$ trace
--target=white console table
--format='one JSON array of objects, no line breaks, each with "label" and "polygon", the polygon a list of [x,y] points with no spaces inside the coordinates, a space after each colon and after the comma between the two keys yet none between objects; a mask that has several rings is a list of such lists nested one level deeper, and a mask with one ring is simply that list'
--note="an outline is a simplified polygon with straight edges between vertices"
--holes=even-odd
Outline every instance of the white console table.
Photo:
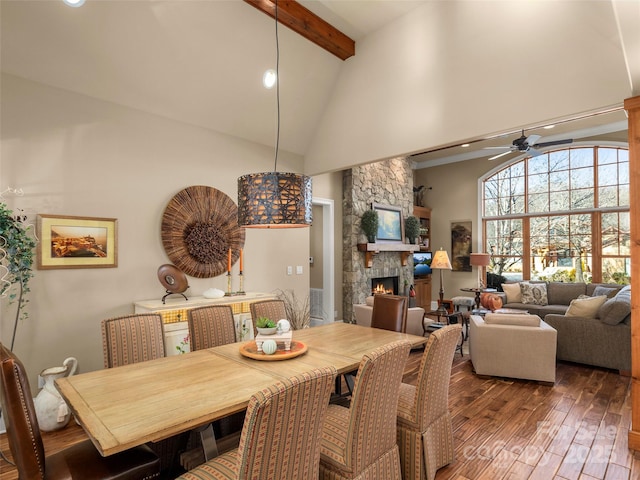
[{"label": "white console table", "polygon": [[201,296],[191,297],[187,300],[180,296],[167,297],[164,304],[161,299],[140,301],[134,303],[134,313],[158,313],[162,316],[164,325],[166,355],[172,355],[190,352],[188,334],[187,313],[188,309],[210,305],[229,305],[232,309],[236,326],[236,337],[238,341],[253,339],[253,328],[250,311],[250,304],[259,301],[277,298],[274,294],[249,292],[244,295],[227,296],[216,299],[209,299]]}]

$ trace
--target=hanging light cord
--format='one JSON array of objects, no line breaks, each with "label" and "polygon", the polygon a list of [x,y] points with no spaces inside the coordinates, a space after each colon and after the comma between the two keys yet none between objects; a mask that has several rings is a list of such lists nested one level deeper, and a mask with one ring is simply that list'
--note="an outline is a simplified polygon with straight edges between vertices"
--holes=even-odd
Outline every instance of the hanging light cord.
[{"label": "hanging light cord", "polygon": [[277,114],[277,121],[276,144],[275,149],[274,172],[277,172],[277,166],[279,146],[280,128],[280,105],[279,82],[279,58],[280,54],[279,49],[278,24],[278,2],[279,1],[275,0],[275,25],[276,47],[276,92]]}]

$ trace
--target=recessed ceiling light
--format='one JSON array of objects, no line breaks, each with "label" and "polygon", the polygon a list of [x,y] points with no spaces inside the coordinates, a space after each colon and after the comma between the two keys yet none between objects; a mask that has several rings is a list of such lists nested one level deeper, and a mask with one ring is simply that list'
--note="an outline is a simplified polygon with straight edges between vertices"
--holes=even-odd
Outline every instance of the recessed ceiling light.
[{"label": "recessed ceiling light", "polygon": [[469,147],[470,144],[466,143],[464,144],[462,144],[461,147],[464,148]]},{"label": "recessed ceiling light", "polygon": [[82,6],[85,2],[85,0],[63,0],[65,4],[71,7],[78,7]]},{"label": "recessed ceiling light", "polygon": [[545,129],[552,129],[556,126],[554,125],[548,125],[543,127]]},{"label": "recessed ceiling light", "polygon": [[273,69],[269,69],[264,73],[263,78],[263,84],[265,88],[270,89],[275,85],[276,81],[276,73]]}]

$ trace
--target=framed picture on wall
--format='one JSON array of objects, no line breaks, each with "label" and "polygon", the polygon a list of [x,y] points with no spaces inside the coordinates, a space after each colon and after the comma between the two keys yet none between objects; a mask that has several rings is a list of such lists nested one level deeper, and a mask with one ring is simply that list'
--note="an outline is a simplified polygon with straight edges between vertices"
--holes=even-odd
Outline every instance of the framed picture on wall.
[{"label": "framed picture on wall", "polygon": [[472,220],[465,220],[463,221],[455,221],[451,222],[451,249],[452,255],[451,262],[453,271],[468,272],[472,272],[472,267],[470,263],[470,257],[472,241]]},{"label": "framed picture on wall", "polygon": [[38,269],[85,268],[117,267],[117,219],[107,218],[46,215],[40,213],[37,217],[37,233],[40,241],[37,250]]},{"label": "framed picture on wall", "polygon": [[402,210],[400,206],[382,205],[384,204],[373,203],[372,209],[377,212],[379,221],[378,226],[377,241],[386,242],[395,242],[404,243],[404,230]]}]

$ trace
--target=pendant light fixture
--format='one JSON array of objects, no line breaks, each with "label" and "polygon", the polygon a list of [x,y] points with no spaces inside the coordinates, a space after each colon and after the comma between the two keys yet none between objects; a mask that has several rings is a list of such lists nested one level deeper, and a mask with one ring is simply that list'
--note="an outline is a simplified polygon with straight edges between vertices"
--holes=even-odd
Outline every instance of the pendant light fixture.
[{"label": "pendant light fixture", "polygon": [[280,131],[279,60],[278,19],[278,4],[276,0],[275,5],[276,66],[275,73],[276,77],[277,125],[274,167],[274,171],[244,175],[238,178],[238,226],[249,228],[285,228],[308,227],[312,222],[312,185],[311,178],[302,174],[278,172],[277,167]]}]

